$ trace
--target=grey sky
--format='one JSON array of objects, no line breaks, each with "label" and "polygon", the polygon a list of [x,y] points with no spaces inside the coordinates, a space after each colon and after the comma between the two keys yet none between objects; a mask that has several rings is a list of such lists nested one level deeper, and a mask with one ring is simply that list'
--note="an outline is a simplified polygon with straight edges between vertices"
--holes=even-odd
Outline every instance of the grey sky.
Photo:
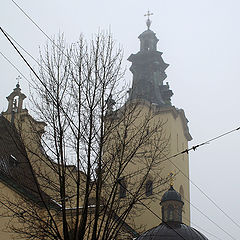
[{"label": "grey sky", "polygon": [[[125,56],[125,63],[129,69],[130,64],[126,60],[131,53],[137,53],[139,46],[138,35],[146,29],[144,14],[149,10],[153,12],[151,29],[156,33],[159,39],[158,50],[162,52],[164,61],[170,65],[166,71],[168,76],[167,81],[174,93],[172,100],[174,106],[184,109],[189,122],[189,128],[194,140],[190,142],[190,146],[197,144],[230,130],[240,126],[239,90],[240,84],[240,1],[236,0],[134,0],[122,1],[104,0],[81,1],[73,0],[65,1],[59,0],[43,1],[15,0],[41,27],[50,36],[56,35],[60,32],[64,32],[68,42],[76,41],[82,32],[87,38],[100,29],[111,29],[115,39],[124,48]],[[190,172],[192,181],[198,186],[240,225],[239,185],[240,179],[240,149],[239,144],[240,130],[200,148],[195,152],[190,152]],[[0,21],[2,27],[36,58],[38,57],[38,47],[46,43],[46,38],[16,7],[11,0],[1,0],[1,8]],[[240,230],[203,196],[195,187],[191,185],[191,202],[236,239],[238,239]],[[19,74],[0,55],[0,111],[5,110],[7,105],[6,97],[16,85],[16,78]],[[223,232],[192,208],[192,222],[222,239],[233,239]],[[1,33],[0,38],[0,51],[8,57],[28,78],[29,70],[23,63]],[[23,92],[28,93],[27,81],[23,80],[21,84]],[[131,82],[131,75],[129,71],[126,75],[126,80]],[[215,238],[198,228],[202,232],[211,239]]]}]

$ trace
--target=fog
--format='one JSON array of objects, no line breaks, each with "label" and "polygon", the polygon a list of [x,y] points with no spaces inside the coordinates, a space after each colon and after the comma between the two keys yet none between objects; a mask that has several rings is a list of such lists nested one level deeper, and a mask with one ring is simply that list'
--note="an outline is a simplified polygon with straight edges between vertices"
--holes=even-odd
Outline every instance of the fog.
[{"label": "fog", "polygon": [[[190,133],[194,139],[190,142],[190,147],[215,137],[240,126],[239,90],[240,82],[240,2],[236,0],[158,0],[147,0],[116,1],[106,0],[79,1],[73,0],[65,1],[59,0],[39,1],[15,0],[43,30],[50,37],[63,31],[68,42],[76,42],[81,32],[88,38],[101,29],[111,30],[115,39],[124,49],[124,64],[129,69],[130,63],[126,60],[131,53],[136,53],[139,49],[138,35],[146,29],[144,14],[149,10],[153,12],[151,29],[155,32],[159,39],[158,50],[162,52],[164,61],[171,65],[166,69],[167,78],[164,82],[168,82],[174,93],[172,100],[173,105],[184,110],[189,122]],[[239,184],[240,180],[240,146],[240,130],[225,136],[205,145],[190,153],[190,177],[193,183],[198,187],[222,209],[220,210],[197,188],[191,183],[191,214],[192,226],[198,229],[211,239],[238,239],[240,228],[224,215],[222,210],[240,226]],[[13,1],[7,0],[1,0],[0,26],[7,31],[12,37],[34,57],[38,58],[39,46],[43,46],[47,40],[46,36],[17,8]],[[7,104],[6,98],[15,86],[18,73],[0,54],[0,111],[6,110]],[[0,50],[28,79],[30,71],[13,49],[2,33],[0,39]],[[23,78],[20,83],[23,92],[28,95],[28,83]],[[125,80],[131,84],[132,75],[128,69]],[[28,57],[29,62],[37,69],[37,64]],[[193,206],[201,210],[206,216],[197,211]],[[217,238],[209,234],[214,234]]]}]

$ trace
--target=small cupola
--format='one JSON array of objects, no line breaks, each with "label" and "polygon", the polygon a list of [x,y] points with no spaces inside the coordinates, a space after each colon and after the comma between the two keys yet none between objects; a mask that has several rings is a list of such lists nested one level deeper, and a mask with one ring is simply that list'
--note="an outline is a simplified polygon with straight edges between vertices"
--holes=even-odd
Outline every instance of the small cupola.
[{"label": "small cupola", "polygon": [[172,184],[171,183],[169,190],[166,192],[164,194],[161,200],[160,204],[162,207],[162,221],[166,223],[171,222],[177,222],[181,223],[182,221],[182,208],[184,204],[181,198],[181,195],[174,189]]},{"label": "small cupola", "polygon": [[147,30],[145,31],[141,34],[140,34],[138,38],[140,39],[140,51],[143,52],[152,51],[156,51],[157,49],[157,42],[159,41],[154,32],[150,30]]},{"label": "small cupola", "polygon": [[163,195],[160,203],[162,207],[162,223],[159,225],[147,231],[138,237],[137,240],[184,240],[209,240],[205,236],[195,229],[183,223],[182,222],[182,212],[183,202],[180,194],[173,188],[173,184],[171,182],[170,188]]},{"label": "small cupola", "polygon": [[150,31],[151,21],[149,18],[149,16],[154,15],[148,11],[144,16],[147,16],[148,18],[146,22],[147,28],[148,29],[141,34],[140,34],[138,38],[140,39],[140,52],[155,51],[157,50],[157,42],[159,41],[155,34],[151,29]]},{"label": "small cupola", "polygon": [[8,103],[8,108],[6,112],[4,113],[7,113],[12,114],[13,112],[18,113],[22,112],[23,108],[23,102],[26,97],[25,94],[22,93],[21,90],[19,83],[17,83],[16,88],[14,88],[13,92],[7,97]]}]

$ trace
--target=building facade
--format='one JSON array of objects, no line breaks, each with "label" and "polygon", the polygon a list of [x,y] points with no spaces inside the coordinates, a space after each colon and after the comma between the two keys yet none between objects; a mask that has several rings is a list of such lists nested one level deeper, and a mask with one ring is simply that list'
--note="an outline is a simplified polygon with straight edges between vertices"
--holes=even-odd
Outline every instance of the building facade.
[{"label": "building facade", "polygon": [[[147,19],[147,29],[139,36],[140,44],[139,53],[133,54],[127,59],[132,63],[130,70],[133,75],[132,85],[127,102],[121,108],[114,111],[112,107],[114,103],[113,99],[108,98],[108,109],[105,121],[105,132],[110,123],[117,126],[110,133],[103,147],[103,163],[107,163],[102,174],[106,180],[102,185],[102,195],[101,204],[106,200],[113,184],[118,183],[118,199],[112,202],[122,206],[122,210],[109,210],[108,206],[98,206],[105,208],[106,215],[111,214],[117,224],[122,226],[123,232],[128,232],[127,237],[121,237],[117,239],[130,239],[150,228],[158,225],[161,217],[159,204],[171,178],[169,174],[175,178],[175,187],[180,194],[184,203],[182,221],[190,225],[189,160],[187,154],[179,154],[188,148],[188,142],[192,139],[187,126],[188,121],[185,116],[184,111],[172,105],[171,100],[173,93],[168,84],[164,82],[167,76],[165,72],[168,66],[162,58],[162,52],[157,50],[157,35],[150,29],[151,21]],[[68,218],[70,224],[72,216],[76,211],[76,201],[80,213],[85,203],[85,185],[87,177],[84,173],[79,174],[79,167],[77,171],[75,166],[66,166],[67,177],[66,200],[59,197],[59,190],[58,174],[62,167],[58,165],[47,156],[41,145],[41,139],[46,124],[33,118],[23,106],[23,102],[26,97],[21,91],[18,83],[16,87],[7,98],[9,103],[8,108],[1,116],[2,120],[1,124],[2,132],[7,131],[3,124],[6,120],[8,126],[13,125],[20,134],[21,141],[24,146],[24,152],[14,156],[10,159],[15,167],[15,158],[24,155],[31,164],[25,171],[29,174],[28,178],[36,185],[30,192],[42,193],[51,206],[61,211],[67,209]],[[11,192],[11,196],[21,199],[26,196],[20,194],[19,188],[23,187],[25,192],[30,188],[18,180],[19,174],[11,181],[12,187],[2,178],[1,184]],[[96,198],[95,185],[96,181],[91,181],[92,187],[87,207],[90,215],[96,210]],[[80,176],[82,188],[81,200],[77,199],[75,187],[81,185],[76,182],[76,175]],[[123,220],[119,217],[127,208],[129,204],[136,204],[127,218]],[[122,157],[121,165],[122,170],[116,179],[108,176],[111,171],[119,171],[118,165]],[[11,156],[11,152],[6,153],[2,150],[0,157],[3,161],[5,155]],[[12,186],[18,182],[18,189]],[[129,144],[121,145],[123,140]],[[89,226],[90,234],[93,226]],[[37,181],[32,177],[37,175]],[[52,191],[54,183],[56,190]],[[36,188],[41,185],[41,191]],[[114,156],[114,162],[110,157]],[[5,164],[2,164],[3,172]],[[61,225],[61,220],[58,215],[59,221]],[[99,215],[100,220],[103,215]],[[62,203],[66,204],[63,208]]]}]

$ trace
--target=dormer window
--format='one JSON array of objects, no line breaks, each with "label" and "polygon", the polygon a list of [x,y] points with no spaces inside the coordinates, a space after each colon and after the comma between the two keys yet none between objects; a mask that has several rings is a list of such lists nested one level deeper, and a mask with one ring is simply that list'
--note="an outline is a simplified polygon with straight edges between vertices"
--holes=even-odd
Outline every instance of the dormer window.
[{"label": "dormer window", "polygon": [[0,170],[4,172],[9,174],[9,171],[13,168],[17,166],[18,162],[18,161],[15,156],[11,155],[7,156],[5,156],[0,159]]},{"label": "dormer window", "polygon": [[18,163],[18,162],[15,156],[11,155],[9,157],[9,166],[12,167],[16,167]]},{"label": "dormer window", "polygon": [[8,173],[9,169],[9,165],[8,162],[9,162],[6,156],[4,158],[3,156],[0,160],[0,170],[4,172],[4,173]]}]

